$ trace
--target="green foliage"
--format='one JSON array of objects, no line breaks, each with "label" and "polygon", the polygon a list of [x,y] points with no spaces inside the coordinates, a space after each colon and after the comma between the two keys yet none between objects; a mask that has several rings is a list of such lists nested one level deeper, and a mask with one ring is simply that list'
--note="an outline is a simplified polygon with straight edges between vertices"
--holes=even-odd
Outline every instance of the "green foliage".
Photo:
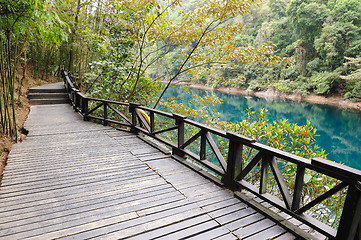
[{"label": "green foliage", "polygon": [[251,90],[256,91],[260,91],[265,90],[265,86],[266,88],[267,84],[265,84],[265,82],[259,79],[260,80],[252,80],[249,82],[248,89]]},{"label": "green foliage", "polygon": [[[295,67],[281,68],[278,64],[267,66],[256,63],[241,64],[242,62],[235,61],[230,64],[222,64],[214,65],[212,70],[209,66],[197,70],[201,76],[186,74],[178,79],[200,83],[215,87],[221,86],[242,87],[257,91],[265,90],[273,87],[277,90],[305,95],[312,93],[319,94],[330,94],[348,92],[349,82],[344,85],[336,75],[341,74],[347,74],[342,68],[345,56],[357,58],[361,50],[361,25],[360,20],[361,2],[357,0],[332,0],[326,1],[290,0],[280,0],[276,1],[266,0],[260,4],[261,8],[252,7],[249,15],[244,15],[240,18],[243,28],[242,35],[236,36],[236,41],[241,41],[251,46],[260,46],[270,41],[274,43],[273,53],[278,54],[282,57],[293,57],[297,60]],[[162,62],[163,66],[167,66],[169,72],[175,72],[174,63],[180,58],[176,57],[183,51],[177,50],[177,54],[170,55]],[[208,54],[207,49],[199,48],[199,54]],[[189,11],[191,4],[187,2],[187,11]],[[331,73],[330,77],[324,72]]]},{"label": "green foliage", "polygon": [[[209,111],[212,101],[208,101],[209,95],[202,101],[204,105],[198,104],[196,109],[191,108],[184,104],[178,103],[175,98],[161,104],[170,111],[179,113],[203,122],[213,127],[227,131],[231,131],[254,139],[258,142],[263,143],[269,146],[309,159],[317,157],[326,158],[327,154],[316,143],[317,130],[311,125],[309,121],[304,125],[291,124],[286,119],[270,122],[268,118],[268,113],[267,109],[254,110],[250,108],[246,109],[248,118],[236,123],[221,121],[219,113]],[[302,205],[306,204],[339,183],[337,180],[307,169],[304,180],[304,190],[302,194]],[[307,213],[333,227],[337,227],[339,221],[343,203],[345,198],[345,190],[313,208]],[[292,194],[296,177],[296,165],[280,159],[277,159],[279,166],[289,188]],[[253,150],[248,147],[243,147],[243,159],[245,166],[254,157],[257,151]],[[259,185],[260,179],[260,168],[256,167],[252,173],[246,179],[254,184]],[[281,198],[275,179],[270,177],[270,184],[267,191],[272,194]],[[224,139],[219,138],[217,142],[220,150],[225,158],[227,157],[227,145]],[[186,138],[187,140],[200,130],[187,128],[187,134]],[[199,141],[194,148],[196,152],[199,148]],[[166,136],[171,140],[175,142],[175,137]]]},{"label": "green foliage", "polygon": [[297,0],[292,0],[288,6],[287,13],[295,30],[297,35],[300,39],[305,40],[310,44],[312,44],[315,37],[318,36],[321,31],[322,25],[326,18],[329,13],[329,11],[325,5],[321,3],[309,1]]},{"label": "green foliage", "polygon": [[326,157],[325,152],[319,148],[319,146],[315,144],[316,130],[308,120],[306,125],[301,126],[289,123],[286,118],[278,121],[269,122],[267,109],[260,109],[256,111],[250,108],[245,111],[247,111],[248,119],[246,119],[241,122],[236,123],[233,128],[237,133],[254,138],[257,141],[264,143],[269,146],[292,153],[299,156],[307,158],[320,157]]},{"label": "green foliage", "polygon": [[342,79],[346,81],[346,90],[349,91],[345,94],[345,98],[347,98],[353,101],[360,101],[361,99],[361,57],[355,58],[348,58],[346,57],[347,62],[343,65],[345,65],[347,69],[351,70],[349,75],[345,76],[341,76]]},{"label": "green foliage", "polygon": [[[246,110],[249,117],[241,122],[233,123],[226,123],[218,120],[218,118],[210,118],[213,126],[238,133],[252,138],[259,142],[263,143],[269,146],[309,159],[317,157],[326,158],[327,154],[316,144],[315,139],[317,135],[317,130],[307,121],[306,125],[301,126],[289,123],[286,119],[272,122],[268,121],[268,114],[267,109],[260,109],[256,111],[250,108]],[[327,191],[339,182],[334,179],[307,169],[304,181],[304,190],[302,198],[302,204],[306,203]],[[314,217],[328,224],[333,227],[337,227],[340,217],[343,202],[345,198],[345,191],[336,196],[311,209],[308,213]],[[289,189],[292,191],[296,177],[296,168],[294,164],[278,159],[278,163],[281,167],[281,171],[287,182]],[[245,148],[243,153],[245,164],[249,162],[256,153],[247,148]],[[270,193],[281,197],[274,179],[270,179],[271,183],[268,190]],[[260,168],[254,172],[249,180],[255,184],[259,184]]]},{"label": "green foliage", "polygon": [[[1,82],[0,90],[1,94],[0,99],[1,133],[5,134],[17,139],[17,131],[15,111],[15,87],[16,71],[21,60],[26,62],[26,53],[31,42],[36,39],[39,42],[52,42],[57,44],[66,39],[65,35],[59,28],[65,24],[60,20],[56,11],[49,11],[51,4],[43,0],[10,0],[6,1],[0,1],[0,74]],[[23,81],[19,81],[20,88]],[[22,66],[26,66],[25,62]]]},{"label": "green foliage", "polygon": [[288,80],[281,80],[276,83],[275,84],[274,86],[276,91],[290,93],[288,92],[293,92],[294,88],[294,82],[287,79]]},{"label": "green foliage", "polygon": [[315,93],[320,94],[327,94],[331,93],[332,89],[337,81],[340,79],[340,75],[337,73],[322,72],[318,73],[315,73],[309,80],[309,88],[311,88]]}]

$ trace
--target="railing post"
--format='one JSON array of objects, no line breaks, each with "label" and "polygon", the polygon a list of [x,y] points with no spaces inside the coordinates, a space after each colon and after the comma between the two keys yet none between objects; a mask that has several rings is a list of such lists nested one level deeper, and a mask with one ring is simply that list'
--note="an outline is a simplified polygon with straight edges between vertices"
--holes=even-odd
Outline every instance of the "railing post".
[{"label": "railing post", "polygon": [[175,119],[175,124],[177,125],[178,129],[178,133],[177,137],[178,141],[177,142],[177,148],[173,147],[172,150],[172,154],[175,155],[182,157],[185,157],[185,155],[180,149],[180,148],[184,143],[184,120],[187,117],[179,114],[173,114],[173,116]]},{"label": "railing post", "polygon": [[82,99],[82,106],[81,111],[83,115],[83,119],[84,121],[88,121],[89,119],[87,115],[88,115],[88,98],[84,97]]},{"label": "railing post", "polygon": [[66,93],[69,94],[69,84],[67,80],[66,81],[66,76],[67,76],[66,74],[64,78],[65,80],[65,85]]},{"label": "railing post", "polygon": [[66,93],[69,94],[69,82],[67,80],[68,76],[67,72],[63,71],[62,70],[62,74],[64,81],[65,85]]},{"label": "railing post", "polygon": [[103,121],[103,125],[106,126],[107,126],[108,122],[107,123],[108,114],[107,107],[108,103],[105,101],[103,101],[104,110]]},{"label": "railing post", "polygon": [[74,105],[73,107],[75,111],[76,112],[80,111],[78,110],[80,106],[80,99],[79,92],[81,92],[77,89],[75,90],[74,91]]},{"label": "railing post", "polygon": [[200,147],[200,151],[199,156],[200,154],[200,160],[206,160],[206,149],[207,143],[206,136],[206,132],[205,130],[201,130],[201,138]]},{"label": "railing post", "polygon": [[[361,183],[358,182],[354,185],[349,185],[346,198],[344,205],[340,222],[337,233],[336,239],[341,240],[355,240],[356,238],[355,236],[360,223],[361,211]],[[357,238],[360,239],[360,236]]]},{"label": "railing post", "polygon": [[225,185],[225,187],[230,189],[230,190],[234,191],[238,190],[237,183],[236,185],[234,181],[237,175],[242,171],[243,167],[243,161],[242,157],[243,149],[243,145],[240,141],[238,136],[236,134],[229,132],[227,132],[227,137],[229,140],[228,154],[227,161],[227,169],[226,174],[222,177],[222,181]]},{"label": "railing post", "polygon": [[154,114],[155,116],[154,112],[150,112],[150,133],[153,134],[155,130],[155,129]]},{"label": "railing post", "polygon": [[294,192],[293,197],[291,210],[295,212],[298,208],[299,209],[302,196],[302,192],[304,183],[305,167],[300,165],[298,165],[297,168],[296,179],[294,188]]},{"label": "railing post", "polygon": [[75,93],[74,95],[74,89],[70,88],[70,99],[71,103],[73,106],[74,108],[74,100],[75,96],[74,98]]},{"label": "railing post", "polygon": [[137,121],[136,108],[140,106],[140,104],[136,103],[131,103],[133,102],[129,103],[129,111],[132,115],[132,123],[131,130],[129,130],[133,133],[138,133],[138,130],[135,128],[137,124]]},{"label": "railing post", "polygon": [[270,161],[272,160],[273,156],[269,155],[264,155],[262,159],[261,174],[260,185],[259,194],[263,194],[266,193],[267,189],[270,165]]}]

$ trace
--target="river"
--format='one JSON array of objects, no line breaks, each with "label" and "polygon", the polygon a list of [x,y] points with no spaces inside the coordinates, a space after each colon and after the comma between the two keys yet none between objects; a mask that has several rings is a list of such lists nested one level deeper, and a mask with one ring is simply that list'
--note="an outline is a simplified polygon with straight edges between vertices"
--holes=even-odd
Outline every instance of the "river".
[{"label": "river", "polygon": [[216,91],[211,91],[189,88],[187,88],[188,93],[185,93],[184,88],[172,88],[168,89],[164,97],[174,97],[179,101],[191,107],[195,103],[191,101],[191,95],[197,95],[201,96],[210,95],[215,95],[223,99],[223,103],[212,107],[211,111],[215,108],[216,112],[221,113],[221,120],[234,122],[243,120],[246,116],[245,108],[251,107],[256,110],[260,108],[267,108],[269,112],[269,118],[271,121],[278,120],[285,118],[291,123],[296,123],[299,125],[304,125],[308,119],[313,126],[317,128],[317,134],[321,136],[316,137],[316,143],[325,150],[328,154],[327,158],[333,161],[345,164],[346,165],[361,170],[361,138],[359,134],[361,133],[361,112],[356,110],[344,109],[326,105],[315,104],[304,102],[297,102],[275,98],[261,98],[223,93]]}]

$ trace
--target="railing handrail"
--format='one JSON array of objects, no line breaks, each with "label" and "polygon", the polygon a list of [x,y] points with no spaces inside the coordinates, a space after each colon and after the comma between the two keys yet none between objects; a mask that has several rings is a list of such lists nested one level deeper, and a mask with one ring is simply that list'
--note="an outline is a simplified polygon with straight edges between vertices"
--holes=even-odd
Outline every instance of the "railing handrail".
[{"label": "railing handrail", "polygon": [[[235,191],[240,188],[246,189],[262,199],[268,202],[332,239],[353,239],[355,235],[360,221],[361,209],[361,171],[321,158],[308,159],[277,149],[273,148],[241,135],[216,129],[189,119],[185,116],[154,109],[134,103],[127,103],[94,98],[86,97],[73,84],[67,72],[62,72],[67,93],[75,110],[80,112],[85,120],[92,118],[102,121],[104,125],[112,123],[127,127],[133,132],[142,132],[172,147],[172,154],[179,157],[190,156],[203,166],[211,170],[222,177],[222,185]],[[313,222],[304,216],[304,212],[347,186],[348,190],[339,226],[337,232],[326,225]],[[300,202],[304,182],[305,168],[338,179],[342,182],[315,199],[301,207]],[[293,197],[290,193],[275,158],[279,158],[297,165],[296,180]],[[282,196],[283,204],[278,200],[272,199],[266,194],[267,180],[267,172],[270,168],[273,173]],[[248,183],[243,179],[257,164],[261,164],[261,177],[259,189]],[[155,132],[154,114],[162,115],[175,121],[175,126]],[[226,139],[229,144],[227,160],[223,157],[210,133]],[[243,166],[242,155],[243,145],[258,150],[258,154],[251,160],[247,166]],[[177,144],[171,142],[156,135],[170,130],[177,130]],[[185,123],[199,129],[198,133],[186,141],[184,140]],[[219,166],[206,160],[206,146],[208,142],[218,162]],[[200,150],[198,155],[185,148],[200,137]],[[113,105],[127,106],[133,118],[129,119],[125,115],[116,109]],[[112,110],[126,122],[121,122],[108,117],[108,109]],[[91,113],[103,107],[103,117],[92,116]],[[138,110],[149,111],[150,117],[150,124]],[[88,110],[88,101],[93,101],[99,103],[94,109]],[[236,165],[241,170],[236,172]]]}]

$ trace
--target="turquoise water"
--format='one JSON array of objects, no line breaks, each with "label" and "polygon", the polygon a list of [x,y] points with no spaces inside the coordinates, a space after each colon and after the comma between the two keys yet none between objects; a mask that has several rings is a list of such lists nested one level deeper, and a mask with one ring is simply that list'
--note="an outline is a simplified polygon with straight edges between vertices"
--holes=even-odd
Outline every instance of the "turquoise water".
[{"label": "turquoise water", "polygon": [[184,89],[178,88],[169,88],[164,97],[174,97],[191,107],[195,103],[191,101],[191,95],[194,94],[201,96],[210,95],[215,95],[223,99],[223,104],[217,105],[209,110],[212,111],[214,107],[217,112],[221,112],[221,120],[234,122],[243,120],[246,116],[245,108],[251,107],[256,110],[260,108],[267,108],[269,112],[269,118],[271,121],[278,120],[285,118],[291,123],[296,123],[300,125],[304,125],[308,119],[313,126],[317,128],[317,134],[321,136],[316,138],[316,143],[328,153],[328,159],[338,162],[344,163],[344,164],[361,170],[361,112],[354,110],[344,109],[331,106],[285,100],[273,98],[262,98],[216,92],[187,88],[188,94],[184,93]]}]

